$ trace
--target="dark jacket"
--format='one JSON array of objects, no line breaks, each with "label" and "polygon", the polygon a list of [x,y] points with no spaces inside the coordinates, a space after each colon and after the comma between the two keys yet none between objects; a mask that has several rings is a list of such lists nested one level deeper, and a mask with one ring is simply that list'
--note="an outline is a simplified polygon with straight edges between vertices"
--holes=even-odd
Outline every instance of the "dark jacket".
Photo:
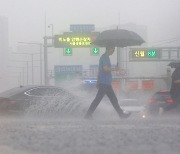
[{"label": "dark jacket", "polygon": [[170,92],[171,96],[173,99],[180,95],[180,83],[175,83],[173,82],[180,79],[180,67],[179,67],[177,68],[176,68],[172,75],[172,82]]}]

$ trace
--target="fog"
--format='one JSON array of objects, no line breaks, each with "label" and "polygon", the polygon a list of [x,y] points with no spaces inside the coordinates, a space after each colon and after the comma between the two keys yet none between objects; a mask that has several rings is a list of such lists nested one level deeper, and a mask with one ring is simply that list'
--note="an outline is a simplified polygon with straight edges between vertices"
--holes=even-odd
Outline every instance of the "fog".
[{"label": "fog", "polygon": [[[115,25],[129,23],[135,23],[139,25],[146,25],[148,28],[148,34],[149,42],[155,42],[172,38],[179,37],[178,29],[180,25],[179,20],[179,9],[180,5],[178,0],[159,0],[158,2],[154,0],[149,1],[147,0],[117,0],[107,1],[99,0],[98,2],[94,0],[85,0],[87,1],[79,0],[73,2],[70,0],[62,1],[64,0],[33,0],[29,1],[25,0],[15,0],[17,1],[9,0],[5,1],[1,0],[0,15],[3,16],[8,17],[9,23],[9,36],[10,44],[14,45],[19,41],[41,41],[45,33],[45,24],[44,26],[45,18],[45,13],[46,15],[47,24],[54,24],[54,33],[57,34],[69,30],[69,24],[95,24],[97,30],[103,30],[106,28],[110,28]],[[51,30],[47,28],[46,33],[50,35],[51,34]]]},{"label": "fog", "polygon": [[[170,76],[173,70],[168,75],[168,54],[164,56],[164,61],[129,61],[129,47],[121,48],[117,48],[114,54],[110,57],[112,65],[117,65],[118,61],[121,68],[125,69],[127,74],[120,84],[115,85],[115,92],[121,107],[120,103],[124,99],[133,99],[142,105],[141,114],[134,112],[128,119],[120,120],[114,109],[107,97],[104,98],[93,115],[94,120],[90,121],[83,118],[90,104],[93,100],[97,91],[96,87],[91,88],[83,87],[82,80],[77,73],[72,75],[76,77],[70,80],[71,76],[67,75],[65,80],[59,81],[64,78],[58,74],[55,75],[55,66],[70,65],[82,65],[83,71],[89,69],[91,65],[98,65],[99,59],[104,52],[105,48],[100,48],[100,55],[92,56],[89,48],[73,48],[73,52],[72,56],[64,56],[62,48],[48,47],[47,62],[46,60],[49,85],[59,86],[65,90],[56,96],[57,89],[52,90],[45,87],[45,92],[48,96],[41,95],[41,90],[31,89],[25,94],[23,90],[32,85],[44,85],[45,81],[45,65],[44,50],[43,46],[44,42],[44,36],[52,36],[66,32],[70,32],[70,24],[94,24],[96,32],[101,32],[105,30],[121,28],[134,31],[140,35],[145,41],[140,47],[163,47],[175,47],[179,52],[173,51],[174,54],[172,58],[176,58],[180,53],[179,47],[180,41],[180,0],[0,0],[0,96],[4,97],[3,92],[7,90],[8,97],[14,99],[17,104],[23,105],[26,111],[15,112],[7,116],[0,113],[0,152],[6,154],[25,154],[29,153],[38,154],[82,154],[103,153],[107,154],[128,153],[141,154],[139,153],[179,154],[180,121],[178,116],[159,116],[142,118],[142,113],[146,115],[146,108],[150,98],[155,91],[165,89],[169,89]],[[155,88],[143,90],[142,86],[142,81],[151,79],[156,78],[153,81]],[[138,85],[137,89],[129,91],[126,82],[132,77]],[[48,40],[48,44],[51,44],[52,40]],[[49,97],[49,93],[54,95]],[[9,90],[15,87],[19,88]]]},{"label": "fog", "polygon": [[[16,52],[26,52],[35,53],[39,52],[39,47],[36,45],[24,45],[17,42],[28,42],[43,43],[43,38],[45,35],[50,36],[52,35],[52,27],[48,28],[49,25],[53,25],[53,35],[69,31],[70,24],[95,24],[95,31],[100,32],[107,29],[123,28],[128,24],[132,24],[140,26],[144,26],[147,30],[144,38],[146,42],[143,46],[156,46],[167,47],[171,46],[178,47],[180,42],[179,41],[180,33],[179,29],[180,25],[179,18],[180,3],[179,0],[133,0],[113,0],[109,1],[99,0],[100,1],[92,0],[79,0],[75,1],[65,0],[67,1],[59,0],[5,0],[7,1],[0,0],[1,3],[0,8],[0,16],[8,19],[8,47],[7,52],[1,51],[1,78],[0,78],[2,85],[1,91],[19,85],[21,80],[22,85],[23,76],[19,80],[19,73],[23,74],[22,69],[16,67],[26,67],[26,63],[14,61],[29,61],[29,65],[31,65],[31,59],[30,55],[16,54],[12,54]],[[74,49],[73,56],[63,56],[63,52],[62,49],[48,48],[48,70],[53,73],[54,65],[82,65],[85,69],[89,67],[89,65],[93,64],[97,65],[100,56],[90,56],[89,49]],[[159,64],[160,63],[153,64],[150,62],[144,65],[144,67],[140,68],[141,64],[135,63],[136,64],[131,63],[128,67],[129,72],[132,76],[144,72],[143,76],[148,76],[152,75],[157,76],[165,75],[167,63]],[[40,84],[39,73],[40,69],[39,58],[38,54],[34,56],[34,68],[34,84]],[[117,63],[117,58],[116,53],[111,57],[113,65]],[[32,84],[32,72],[29,72],[29,84]],[[164,68],[159,71],[154,67],[158,66],[161,67]],[[146,67],[149,67],[151,71],[147,71]],[[100,55],[104,50],[102,47]],[[10,68],[9,66],[13,66],[17,68]],[[27,80],[26,76],[23,80]],[[30,71],[33,68],[29,68]]]}]

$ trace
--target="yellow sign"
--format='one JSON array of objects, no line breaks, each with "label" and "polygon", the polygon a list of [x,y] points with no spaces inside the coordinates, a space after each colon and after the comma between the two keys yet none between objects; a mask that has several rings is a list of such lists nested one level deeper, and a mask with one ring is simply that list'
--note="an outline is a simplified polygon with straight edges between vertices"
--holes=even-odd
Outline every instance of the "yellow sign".
[{"label": "yellow sign", "polygon": [[63,37],[59,37],[59,39],[58,39],[60,43],[66,43],[70,45],[71,46],[90,46],[92,41],[93,40],[89,37],[65,37],[61,36]]},{"label": "yellow sign", "polygon": [[92,42],[95,41],[96,38],[99,34],[99,32],[66,32],[61,35],[55,35],[54,38],[54,47],[61,48],[67,48],[71,47],[78,48],[82,48],[86,47],[84,48],[90,47],[92,46]]},{"label": "yellow sign", "polygon": [[135,51],[134,55],[136,56],[134,57],[145,57],[145,51],[141,50],[143,51],[139,50],[141,51]]}]

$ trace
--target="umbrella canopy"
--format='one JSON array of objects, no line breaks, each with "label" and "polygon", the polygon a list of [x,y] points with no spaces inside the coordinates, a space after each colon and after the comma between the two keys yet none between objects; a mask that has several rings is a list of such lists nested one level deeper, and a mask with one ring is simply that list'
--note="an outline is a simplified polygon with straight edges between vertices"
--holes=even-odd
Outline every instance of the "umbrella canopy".
[{"label": "umbrella canopy", "polygon": [[180,67],[180,61],[175,61],[171,62],[167,65],[170,66],[171,68],[175,68]]},{"label": "umbrella canopy", "polygon": [[145,42],[137,33],[130,31],[122,29],[117,29],[113,30],[108,30],[104,31],[98,35],[98,36],[94,42],[91,44],[93,44],[97,45],[101,47],[105,47],[109,45],[109,44],[113,45],[117,47],[122,47],[133,46],[140,45]]}]

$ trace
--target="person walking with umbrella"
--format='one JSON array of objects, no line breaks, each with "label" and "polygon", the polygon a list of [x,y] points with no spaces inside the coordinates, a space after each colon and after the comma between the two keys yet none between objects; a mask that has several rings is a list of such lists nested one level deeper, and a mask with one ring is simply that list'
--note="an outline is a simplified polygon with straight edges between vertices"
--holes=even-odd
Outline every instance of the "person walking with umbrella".
[{"label": "person walking with umbrella", "polygon": [[105,53],[101,56],[99,61],[98,76],[96,88],[97,86],[98,90],[98,91],[95,98],[91,104],[85,116],[86,119],[92,119],[92,115],[95,110],[105,95],[107,95],[111,103],[118,114],[120,118],[127,118],[132,114],[130,113],[125,113],[120,107],[118,103],[118,100],[116,96],[112,87],[112,76],[111,72],[115,71],[119,71],[119,69],[118,67],[112,68],[109,56],[113,54],[115,50],[115,46],[112,44],[108,44],[110,45],[107,45]]},{"label": "person walking with umbrella", "polygon": [[95,98],[91,104],[85,116],[85,118],[90,119],[92,118],[92,115],[96,108],[99,104],[104,96],[107,95],[114,108],[117,112],[120,118],[127,118],[132,114],[130,113],[124,112],[120,107],[116,96],[112,88],[112,76],[111,72],[116,71],[120,71],[118,67],[114,68],[111,67],[111,64],[109,56],[113,54],[115,49],[115,47],[123,47],[140,45],[145,42],[144,41],[137,33],[130,31],[122,29],[115,29],[113,30],[106,30],[100,33],[96,39],[96,40],[92,43],[101,47],[106,47],[106,49],[105,53],[101,56],[99,61],[98,76],[97,85],[98,91]]}]

